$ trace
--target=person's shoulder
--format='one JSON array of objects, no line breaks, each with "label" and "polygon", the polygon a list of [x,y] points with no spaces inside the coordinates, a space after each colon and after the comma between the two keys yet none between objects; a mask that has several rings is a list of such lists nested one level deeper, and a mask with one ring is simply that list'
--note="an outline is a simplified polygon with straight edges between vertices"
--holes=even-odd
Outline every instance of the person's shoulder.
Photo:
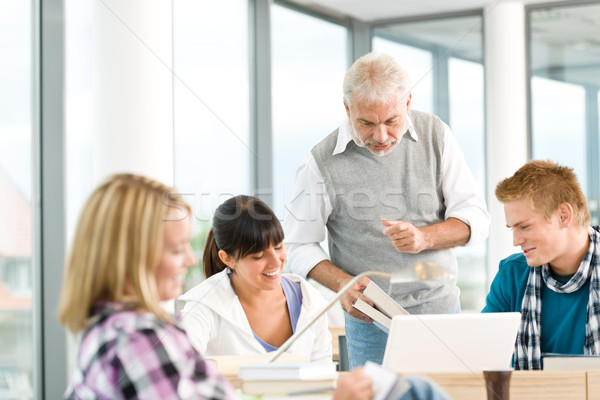
[{"label": "person's shoulder", "polygon": [[525,269],[529,268],[525,256],[521,253],[516,253],[511,255],[500,261],[500,268]]},{"label": "person's shoulder", "polygon": [[98,348],[98,354],[112,365],[118,365],[128,371],[132,369],[137,365],[144,365],[148,355],[153,353],[160,357],[163,366],[171,366],[177,369],[182,365],[198,358],[198,354],[194,349],[185,331],[149,312],[128,315],[124,314],[112,321],[112,326],[108,333],[107,340]]},{"label": "person's shoulder", "polygon": [[419,137],[425,138],[429,137],[433,138],[433,142],[437,143],[441,146],[444,141],[446,129],[445,128],[445,123],[437,116],[433,114],[416,110],[410,110],[409,113],[410,122],[415,133]]},{"label": "person's shoulder", "polygon": [[522,253],[516,253],[500,261],[499,268],[491,285],[490,290],[486,299],[486,305],[482,312],[496,312],[519,311],[522,298],[527,282],[530,268],[527,264],[526,260]]},{"label": "person's shoulder", "polygon": [[110,354],[119,354],[123,348],[126,348],[133,343],[140,343],[140,337],[158,336],[156,332],[167,329],[173,325],[159,319],[154,314],[147,312],[141,312],[133,310],[122,310],[113,313],[102,319],[88,330],[82,340],[82,347],[86,348],[86,354],[96,353],[95,349],[102,352],[105,356],[110,356]]},{"label": "person's shoulder", "polygon": [[308,290],[315,289],[306,279],[294,273],[286,273],[282,274],[282,285],[284,280],[286,280],[292,284],[295,284],[299,286],[301,290],[305,291]]},{"label": "person's shoulder", "polygon": [[430,121],[441,122],[441,120],[437,115],[422,111],[413,109],[412,108],[409,112],[409,116],[413,122],[414,123],[420,120],[421,121],[425,120],[426,121]]},{"label": "person's shoulder", "polygon": [[195,286],[177,298],[177,300],[182,301],[199,301],[202,299],[206,298],[207,290],[216,290],[220,291],[224,289],[229,282],[227,275],[227,270],[224,270],[206,279]]},{"label": "person's shoulder", "polygon": [[527,263],[526,259],[522,253],[515,253],[500,261],[499,265],[499,269],[498,273],[504,275],[504,276],[508,275],[514,277],[520,277],[527,276],[529,272],[530,267]]},{"label": "person's shoulder", "polygon": [[126,311],[122,311],[114,314],[106,320],[105,327],[109,330],[113,330],[117,335],[134,336],[142,333],[164,329],[172,325],[160,319],[152,313],[148,312],[142,312],[131,310]]},{"label": "person's shoulder", "polygon": [[427,118],[438,118],[438,117],[431,113],[411,108],[409,112],[409,116],[414,117],[412,116],[417,116]]},{"label": "person's shoulder", "polygon": [[121,332],[133,332],[139,329],[140,326],[145,327],[152,325],[158,321],[158,318],[152,314],[132,309],[122,309],[120,310],[113,310],[109,313],[103,313],[90,330],[92,332],[99,330]]},{"label": "person's shoulder", "polygon": [[[189,344],[185,331],[170,323],[160,319],[152,313],[148,312],[123,318],[119,321],[114,321],[113,328],[115,330],[116,354],[130,354],[129,346],[133,346],[137,349],[135,354],[142,354],[141,351],[147,351],[156,350],[162,348],[170,353],[172,349],[179,349],[182,353],[187,353],[191,347]],[[180,353],[177,350],[175,354]]]},{"label": "person's shoulder", "polygon": [[308,280],[294,273],[286,273],[282,275],[282,279],[286,279],[294,283],[296,283],[300,284],[300,287],[310,291],[316,291],[316,288],[312,286]]},{"label": "person's shoulder", "polygon": [[339,131],[339,127],[334,130],[317,143],[311,150],[311,154],[315,155],[314,154],[320,150],[327,152],[333,151],[337,143]]},{"label": "person's shoulder", "polygon": [[325,298],[321,291],[310,282],[306,279],[298,275],[291,273],[287,273],[282,276],[287,277],[290,281],[299,283],[301,290],[303,294],[303,303],[312,306],[316,306],[321,305],[325,302]]},{"label": "person's shoulder", "polygon": [[301,282],[307,281],[299,275],[289,272],[287,272],[282,274],[282,277],[287,279],[293,282],[298,282],[303,283]]}]

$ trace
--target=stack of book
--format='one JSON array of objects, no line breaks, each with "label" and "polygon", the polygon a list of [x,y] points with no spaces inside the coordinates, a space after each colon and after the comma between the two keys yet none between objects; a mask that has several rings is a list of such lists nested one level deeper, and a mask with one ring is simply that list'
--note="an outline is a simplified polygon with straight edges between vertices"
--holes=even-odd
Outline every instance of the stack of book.
[{"label": "stack of book", "polygon": [[574,355],[551,353],[542,353],[543,370],[561,371],[562,370],[600,370],[600,355],[586,355],[582,354]]},{"label": "stack of book", "polygon": [[353,307],[357,309],[372,318],[375,325],[387,333],[388,333],[391,325],[391,317],[398,315],[409,315],[409,313],[372,281],[371,281],[361,293],[373,302],[374,306],[371,305],[359,298],[354,301]]},{"label": "stack of book", "polygon": [[238,376],[241,381],[241,389],[244,394],[251,395],[271,395],[275,394],[288,395],[293,395],[310,393],[327,392],[335,389],[337,377],[336,364],[332,363],[318,362],[310,363],[267,363],[261,364],[240,366]]},{"label": "stack of book", "polygon": [[[222,375],[229,379],[236,379],[238,376],[239,368],[242,366],[252,365],[266,363],[268,359],[272,356],[272,353],[268,353],[264,354],[234,355],[211,355],[206,357],[206,361],[213,365],[219,372]],[[276,359],[275,363],[305,363],[308,361],[305,357],[294,355],[290,353],[284,352]]]}]

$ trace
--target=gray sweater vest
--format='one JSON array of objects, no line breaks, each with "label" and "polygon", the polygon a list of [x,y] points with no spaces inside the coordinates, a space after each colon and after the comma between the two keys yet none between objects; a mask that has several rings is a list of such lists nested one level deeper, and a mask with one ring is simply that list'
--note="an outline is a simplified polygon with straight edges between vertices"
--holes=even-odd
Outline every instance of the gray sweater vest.
[{"label": "gray sweater vest", "polygon": [[[445,210],[441,181],[441,158],[444,144],[442,123],[435,115],[411,110],[410,117],[418,134],[418,141],[413,140],[407,131],[392,151],[384,156],[377,156],[351,141],[344,152],[332,156],[338,137],[338,130],[334,131],[312,149],[312,153],[323,177],[333,210],[327,222],[330,259],[335,265],[353,275],[369,270],[391,272],[397,269],[411,267],[414,263],[426,261],[438,264],[456,275],[458,269],[453,249],[429,250],[416,254],[398,252],[383,233],[381,218],[408,221],[419,227],[443,221]],[[371,278],[411,313],[446,313],[453,309],[458,301],[459,291],[455,279],[450,282],[429,281],[393,284],[389,292],[389,281],[378,278]]]}]

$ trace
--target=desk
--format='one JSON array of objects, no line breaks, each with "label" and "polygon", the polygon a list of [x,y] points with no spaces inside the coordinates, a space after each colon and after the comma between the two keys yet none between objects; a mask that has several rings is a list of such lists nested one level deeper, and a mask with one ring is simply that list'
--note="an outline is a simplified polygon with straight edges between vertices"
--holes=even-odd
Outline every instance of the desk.
[{"label": "desk", "polygon": [[[513,371],[511,376],[510,391],[510,400],[600,400],[600,370],[591,370],[589,371]],[[482,372],[440,372],[438,373],[425,373],[421,374],[429,377],[444,389],[454,400],[482,400],[486,399],[485,381]],[[237,376],[237,368],[230,368],[229,363],[223,363],[228,368],[220,368],[221,362],[216,366],[234,388],[239,388],[241,382]],[[233,359],[243,359],[243,356],[229,356]],[[340,331],[332,331],[332,335],[343,333]],[[238,362],[237,365],[247,364],[250,362]],[[220,357],[226,359],[228,355]],[[252,359],[256,362],[256,355]]]},{"label": "desk", "polygon": [[[600,371],[513,371],[510,386],[510,400],[600,400]],[[486,398],[485,381],[481,372],[473,373],[462,373],[428,373],[422,374],[429,377],[442,387],[453,399],[468,400],[482,400]]]},{"label": "desk", "polygon": [[595,370],[593,371],[587,371],[587,383],[588,395],[587,400],[600,400],[600,370]]},{"label": "desk", "polygon": [[[513,371],[511,378],[510,395],[510,400],[600,400],[600,370],[593,371]],[[458,373],[429,373],[421,374],[429,377],[439,385],[455,400],[482,400],[486,399],[485,381],[481,372],[470,373],[466,372]],[[228,375],[227,379],[235,388],[239,388],[241,382],[236,376]]]}]

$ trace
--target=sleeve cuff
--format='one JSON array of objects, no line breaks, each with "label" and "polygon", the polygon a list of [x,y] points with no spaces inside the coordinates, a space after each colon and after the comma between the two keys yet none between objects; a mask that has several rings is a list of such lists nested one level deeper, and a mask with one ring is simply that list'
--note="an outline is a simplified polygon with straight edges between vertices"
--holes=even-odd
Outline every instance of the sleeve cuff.
[{"label": "sleeve cuff", "polygon": [[299,275],[306,279],[309,272],[320,262],[329,258],[324,249],[317,243],[310,243],[308,244],[287,244],[288,254],[288,260],[287,264],[290,271]]},{"label": "sleeve cuff", "polygon": [[470,209],[465,209],[451,213],[447,218],[455,218],[467,224],[470,228],[470,236],[469,240],[464,246],[469,246],[479,244],[486,240],[489,234],[489,215],[478,208],[474,207]]}]

